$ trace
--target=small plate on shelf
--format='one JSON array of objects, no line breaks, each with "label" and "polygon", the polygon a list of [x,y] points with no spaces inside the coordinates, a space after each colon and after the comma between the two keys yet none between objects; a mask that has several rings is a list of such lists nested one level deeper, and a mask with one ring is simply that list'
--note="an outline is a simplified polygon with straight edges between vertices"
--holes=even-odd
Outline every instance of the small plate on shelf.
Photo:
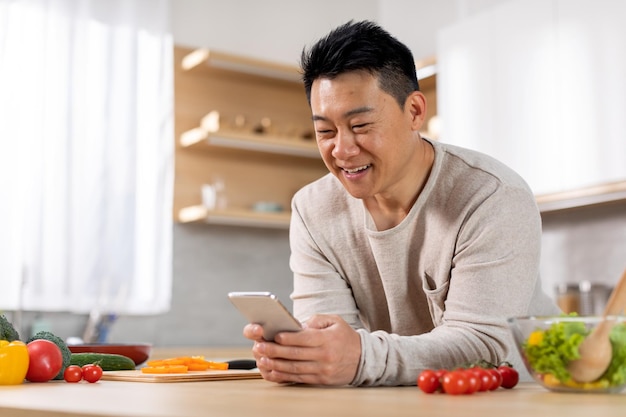
[{"label": "small plate on shelf", "polygon": [[79,344],[77,345],[68,345],[68,347],[72,353],[94,353],[117,354],[125,356],[134,361],[136,366],[141,364],[149,358],[152,346],[151,344]]}]

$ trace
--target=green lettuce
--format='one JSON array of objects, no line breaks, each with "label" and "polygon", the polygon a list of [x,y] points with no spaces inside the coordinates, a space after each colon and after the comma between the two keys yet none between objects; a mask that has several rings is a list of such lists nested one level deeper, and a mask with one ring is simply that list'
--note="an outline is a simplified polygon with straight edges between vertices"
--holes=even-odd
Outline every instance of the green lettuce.
[{"label": "green lettuce", "polygon": [[607,379],[611,385],[621,385],[626,383],[626,324],[619,324],[614,327],[611,332],[610,337],[613,353],[611,362],[602,378]]},{"label": "green lettuce", "polygon": [[533,344],[525,343],[524,347],[526,358],[533,369],[537,372],[543,374],[552,374],[560,381],[566,381],[570,379],[570,375],[567,369],[567,364],[571,361],[579,358],[578,346],[589,332],[583,322],[559,322],[553,324],[543,332],[543,337],[539,343]]}]

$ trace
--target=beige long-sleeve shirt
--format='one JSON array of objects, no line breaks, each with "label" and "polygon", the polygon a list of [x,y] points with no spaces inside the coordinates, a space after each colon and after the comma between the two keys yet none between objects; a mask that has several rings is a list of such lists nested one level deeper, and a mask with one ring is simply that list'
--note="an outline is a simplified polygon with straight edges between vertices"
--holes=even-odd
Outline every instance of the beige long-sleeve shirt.
[{"label": "beige long-sleeve shirt", "polygon": [[476,152],[433,141],[435,159],[429,179],[412,208],[401,224],[389,230],[378,231],[362,202],[348,194],[338,180],[330,174],[304,187],[293,197],[290,233],[291,251],[290,266],[294,274],[294,290],[292,294],[294,313],[302,322],[318,313],[339,314],[361,334],[361,359],[353,385],[414,385],[420,371],[427,368],[450,368],[482,359],[495,363],[508,359],[524,375],[522,363],[506,324],[507,317],[559,313],[558,307],[542,290],[539,274],[541,221],[533,195],[524,181],[510,169],[492,158]]}]

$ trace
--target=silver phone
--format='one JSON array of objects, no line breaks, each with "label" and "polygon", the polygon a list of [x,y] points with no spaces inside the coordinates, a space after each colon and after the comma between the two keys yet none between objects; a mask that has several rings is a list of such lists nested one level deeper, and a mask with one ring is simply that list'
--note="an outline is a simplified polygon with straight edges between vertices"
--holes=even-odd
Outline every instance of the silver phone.
[{"label": "silver phone", "polygon": [[273,341],[276,333],[287,331],[294,332],[302,329],[301,323],[295,318],[273,293],[269,292],[229,292],[228,297],[234,305],[246,318],[251,323],[257,323],[264,327],[264,340]]}]

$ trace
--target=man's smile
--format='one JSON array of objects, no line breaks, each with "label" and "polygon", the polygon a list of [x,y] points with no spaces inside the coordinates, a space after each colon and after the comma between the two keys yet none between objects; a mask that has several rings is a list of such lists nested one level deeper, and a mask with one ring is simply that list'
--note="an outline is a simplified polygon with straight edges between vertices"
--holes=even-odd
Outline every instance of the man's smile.
[{"label": "man's smile", "polygon": [[366,165],[354,168],[341,168],[343,171],[349,174],[354,174],[358,173],[367,169],[371,166],[371,164],[367,164],[369,165]]}]

